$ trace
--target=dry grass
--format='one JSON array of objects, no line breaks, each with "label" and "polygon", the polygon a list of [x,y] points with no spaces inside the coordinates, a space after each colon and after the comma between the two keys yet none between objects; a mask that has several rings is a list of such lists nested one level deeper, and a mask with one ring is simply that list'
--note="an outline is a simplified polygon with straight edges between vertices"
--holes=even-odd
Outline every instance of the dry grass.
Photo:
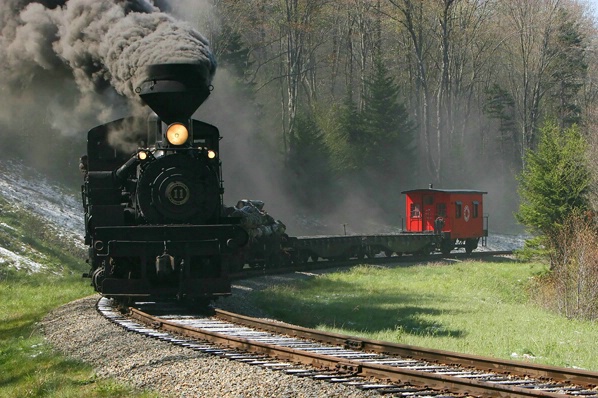
[{"label": "dry grass", "polygon": [[594,220],[586,216],[576,215],[569,218],[562,227],[550,240],[553,246],[551,253],[551,263],[553,267],[551,272],[538,279],[535,288],[534,294],[542,304],[569,318],[587,319],[591,320],[598,319],[598,237]]}]

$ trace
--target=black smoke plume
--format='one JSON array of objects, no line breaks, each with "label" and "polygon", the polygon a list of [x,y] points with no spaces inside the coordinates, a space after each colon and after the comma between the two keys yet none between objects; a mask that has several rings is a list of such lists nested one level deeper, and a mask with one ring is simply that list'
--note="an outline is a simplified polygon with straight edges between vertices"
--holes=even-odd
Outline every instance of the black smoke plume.
[{"label": "black smoke plume", "polygon": [[4,73],[4,83],[13,87],[31,82],[35,75],[71,73],[81,92],[100,92],[110,86],[119,94],[134,98],[134,76],[139,67],[153,63],[184,62],[206,65],[206,79],[211,80],[215,71],[215,63],[206,39],[189,25],[161,12],[151,2],[142,0],[117,1],[101,0],[37,1],[8,0],[0,10],[2,25],[0,56]]},{"label": "black smoke plume", "polygon": [[16,154],[38,163],[49,163],[41,154],[51,151],[56,153],[64,148],[63,137],[68,136],[83,149],[83,138],[90,127],[128,114],[147,111],[135,94],[137,70],[146,65],[160,63],[194,63],[204,66],[206,84],[210,83],[214,76],[216,64],[206,39],[188,23],[180,21],[161,11],[166,1],[130,0],[1,0],[0,5],[0,139],[3,147],[13,147]]}]

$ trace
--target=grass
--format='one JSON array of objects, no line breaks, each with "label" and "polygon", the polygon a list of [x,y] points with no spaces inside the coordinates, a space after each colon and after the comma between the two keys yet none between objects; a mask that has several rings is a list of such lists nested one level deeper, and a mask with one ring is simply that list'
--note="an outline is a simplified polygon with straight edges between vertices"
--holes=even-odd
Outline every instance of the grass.
[{"label": "grass", "polygon": [[29,274],[25,271],[15,271],[9,264],[9,259],[0,260],[0,296],[2,300],[0,306],[0,398],[27,397],[157,397],[157,394],[136,391],[113,380],[97,379],[91,366],[67,358],[57,353],[44,341],[37,324],[49,311],[66,303],[93,293],[88,281],[81,278],[81,272],[88,270],[77,249],[66,250],[54,231],[40,220],[0,199],[0,246],[40,263],[46,267],[41,273]]},{"label": "grass", "polygon": [[36,325],[50,310],[75,299],[91,294],[91,289],[79,278],[42,275],[30,275],[15,274],[0,281],[0,295],[3,299],[0,308],[0,397],[128,397],[132,395],[132,390],[110,380],[97,380],[91,367],[68,359],[57,353],[45,342]]},{"label": "grass", "polygon": [[503,262],[472,262],[447,264],[433,263],[424,265],[389,268],[361,265],[348,271],[329,274],[283,286],[276,286],[255,294],[253,300],[275,318],[308,327],[380,340],[508,359],[519,359],[558,366],[584,368],[598,371],[598,329],[596,323],[571,320],[551,313],[533,304],[527,293],[531,278],[545,271],[543,266],[535,263]]}]

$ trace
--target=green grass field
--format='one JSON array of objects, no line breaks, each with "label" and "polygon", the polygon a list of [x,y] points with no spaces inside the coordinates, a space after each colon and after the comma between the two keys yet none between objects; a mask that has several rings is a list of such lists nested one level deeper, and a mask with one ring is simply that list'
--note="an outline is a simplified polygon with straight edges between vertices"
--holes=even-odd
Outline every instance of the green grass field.
[{"label": "green grass field", "polygon": [[585,322],[567,319],[533,305],[528,292],[530,277],[546,271],[542,265],[505,260],[498,262],[431,263],[424,265],[390,267],[360,266],[347,271],[324,275],[289,285],[273,287],[254,295],[255,302],[266,309],[274,318],[308,327],[380,340],[494,357],[523,360],[566,367],[575,367],[598,370],[598,329],[595,322]]},{"label": "green grass field", "polygon": [[2,300],[0,307],[0,397],[12,398],[17,397],[103,397],[158,396],[132,392],[131,389],[110,380],[96,380],[91,366],[67,359],[63,356],[53,352],[52,348],[45,342],[36,325],[50,310],[75,299],[91,294],[92,290],[81,278],[45,275],[13,275],[0,280],[0,296]]},{"label": "green grass field", "polygon": [[37,324],[49,311],[71,301],[94,293],[88,280],[81,279],[81,273],[88,270],[80,252],[59,239],[59,234],[41,220],[9,204],[0,197],[0,247],[45,266],[40,273],[28,274],[26,270],[16,271],[13,265],[14,260],[9,257],[0,259],[0,398],[29,397],[158,397],[149,393],[137,392],[112,380],[99,380],[95,378],[92,367],[66,358],[58,354],[44,341]]}]

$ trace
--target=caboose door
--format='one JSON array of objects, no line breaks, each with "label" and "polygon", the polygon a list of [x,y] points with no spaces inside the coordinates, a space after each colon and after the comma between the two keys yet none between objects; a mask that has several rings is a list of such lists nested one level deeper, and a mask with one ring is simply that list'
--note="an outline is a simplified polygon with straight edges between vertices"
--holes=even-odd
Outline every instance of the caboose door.
[{"label": "caboose door", "polygon": [[422,231],[433,231],[434,229],[435,212],[434,195],[424,195],[423,198],[423,226]]}]

